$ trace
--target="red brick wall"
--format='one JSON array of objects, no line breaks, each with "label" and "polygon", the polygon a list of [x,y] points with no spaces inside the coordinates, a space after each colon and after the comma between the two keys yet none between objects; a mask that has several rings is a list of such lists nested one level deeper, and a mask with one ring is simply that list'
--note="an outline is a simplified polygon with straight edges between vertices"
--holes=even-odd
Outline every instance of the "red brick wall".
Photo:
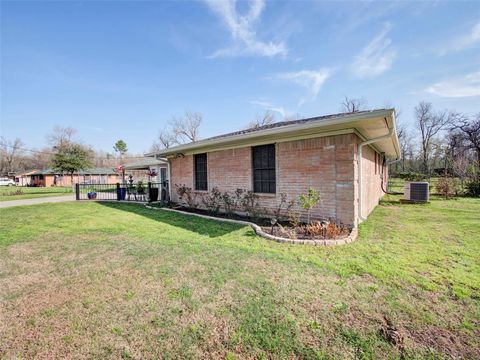
[{"label": "red brick wall", "polygon": [[[331,218],[337,219],[347,224],[355,223],[354,186],[354,161],[356,142],[353,134],[276,143],[276,178],[277,188],[276,194],[260,194],[260,206],[272,210],[278,204],[281,192],[287,194],[289,200],[293,199],[298,200],[299,195],[307,191],[310,186],[319,191],[321,198],[319,205],[311,211],[311,217],[320,219]],[[236,149],[208,152],[208,188],[218,187],[222,191],[234,192],[237,188],[252,190],[251,147],[245,147]],[[172,200],[179,201],[174,184],[182,184],[194,188],[193,173],[193,155],[171,159],[171,170]],[[297,211],[301,209],[296,205]]]},{"label": "red brick wall", "polygon": [[[362,150],[362,216],[367,217],[378,204],[384,193],[382,190],[382,175],[385,182],[388,180],[388,168],[383,166],[383,158],[381,154],[376,153],[372,147],[368,146],[364,146]],[[361,141],[357,136],[357,143]],[[358,199],[358,192],[355,198]],[[358,177],[356,173],[356,178]]]}]

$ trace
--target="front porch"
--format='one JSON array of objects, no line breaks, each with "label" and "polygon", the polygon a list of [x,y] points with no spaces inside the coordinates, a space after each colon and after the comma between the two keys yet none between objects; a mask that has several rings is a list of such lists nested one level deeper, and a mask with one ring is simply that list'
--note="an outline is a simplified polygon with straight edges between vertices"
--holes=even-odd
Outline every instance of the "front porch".
[{"label": "front porch", "polygon": [[147,203],[156,202],[169,203],[169,184],[167,179],[163,182],[149,182],[145,183],[140,181],[135,184],[134,182],[122,184],[118,183],[114,184],[81,184],[77,183],[75,186],[75,194],[76,200],[105,200],[110,201],[114,200],[119,201],[126,201]]}]

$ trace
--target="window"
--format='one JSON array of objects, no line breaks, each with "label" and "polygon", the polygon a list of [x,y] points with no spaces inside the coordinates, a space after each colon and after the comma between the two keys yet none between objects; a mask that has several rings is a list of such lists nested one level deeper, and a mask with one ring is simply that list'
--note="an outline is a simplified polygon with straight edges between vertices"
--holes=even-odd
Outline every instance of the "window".
[{"label": "window", "polygon": [[269,144],[271,145],[257,146],[252,148],[253,168],[253,182],[254,192],[259,193],[275,193],[276,191],[275,157],[275,144]]},{"label": "window", "polygon": [[199,154],[194,155],[194,163],[195,183],[195,190],[208,190],[207,175],[207,153]]}]

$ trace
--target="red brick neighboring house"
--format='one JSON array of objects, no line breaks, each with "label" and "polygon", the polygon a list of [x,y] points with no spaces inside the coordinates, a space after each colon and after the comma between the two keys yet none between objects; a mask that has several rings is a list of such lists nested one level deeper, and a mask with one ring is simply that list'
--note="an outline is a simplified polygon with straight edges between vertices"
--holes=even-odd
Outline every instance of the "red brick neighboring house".
[{"label": "red brick neighboring house", "polygon": [[30,186],[32,181],[31,178],[33,173],[34,174],[39,170],[29,170],[31,171],[26,171],[19,173],[15,174],[15,181],[17,186]]},{"label": "red brick neighboring house", "polygon": [[320,192],[321,200],[319,205],[311,211],[312,217],[320,219],[334,219],[353,226],[364,220],[376,206],[383,195],[388,177],[388,162],[400,159],[400,149],[395,124],[395,109],[377,110],[338,114],[291,121],[280,122],[253,129],[244,130],[166,149],[149,155],[168,158],[171,183],[170,197],[174,201],[179,201],[173,184],[184,184],[201,193],[216,187],[221,191],[233,192],[238,188],[255,191],[260,197],[260,206],[272,210],[280,202],[280,194],[285,193],[289,199],[296,199],[311,186]]},{"label": "red brick neighboring house", "polygon": [[85,184],[115,184],[121,181],[121,177],[111,168],[93,168],[75,172],[73,175],[73,184],[72,183],[72,179],[70,174],[62,174],[57,171],[50,169],[35,172],[30,175],[31,180],[29,185],[41,187],[60,186],[70,186],[76,183]]}]

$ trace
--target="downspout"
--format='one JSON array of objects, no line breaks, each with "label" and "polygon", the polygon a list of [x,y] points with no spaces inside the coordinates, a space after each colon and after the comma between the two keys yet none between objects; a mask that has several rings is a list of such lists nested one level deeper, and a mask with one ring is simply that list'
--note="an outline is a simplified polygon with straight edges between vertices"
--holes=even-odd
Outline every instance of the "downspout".
[{"label": "downspout", "polygon": [[359,143],[357,151],[358,160],[358,214],[357,225],[363,221],[367,219],[362,216],[362,164],[363,150],[363,146],[371,144],[380,141],[388,139],[391,137],[395,130],[394,128],[390,128],[388,134],[375,138]]}]

